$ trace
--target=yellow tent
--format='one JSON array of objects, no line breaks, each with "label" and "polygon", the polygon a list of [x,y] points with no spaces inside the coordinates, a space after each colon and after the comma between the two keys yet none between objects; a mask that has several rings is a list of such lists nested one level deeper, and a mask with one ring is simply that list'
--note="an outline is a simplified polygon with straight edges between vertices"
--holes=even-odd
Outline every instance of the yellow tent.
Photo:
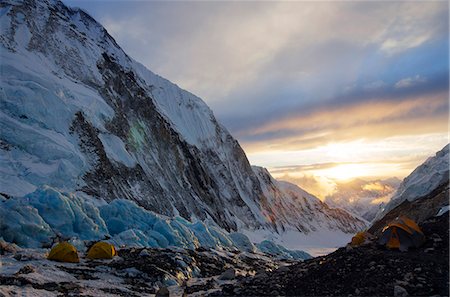
[{"label": "yellow tent", "polygon": [[116,255],[116,251],[113,245],[109,243],[105,242],[97,242],[89,249],[87,254],[87,258],[92,259],[111,259]]},{"label": "yellow tent", "polygon": [[363,232],[359,232],[354,236],[353,236],[350,244],[355,247],[358,246],[362,245],[368,242],[371,242],[373,238],[374,238],[372,234],[371,234],[366,231],[361,231]]},{"label": "yellow tent", "polygon": [[47,259],[60,262],[64,262],[77,263],[79,262],[79,259],[77,251],[75,247],[71,244],[67,242],[61,242],[52,248],[47,258]]},{"label": "yellow tent", "polygon": [[351,242],[351,246],[358,246],[364,243],[365,241],[365,237],[364,232],[358,232],[354,237],[353,235]]}]

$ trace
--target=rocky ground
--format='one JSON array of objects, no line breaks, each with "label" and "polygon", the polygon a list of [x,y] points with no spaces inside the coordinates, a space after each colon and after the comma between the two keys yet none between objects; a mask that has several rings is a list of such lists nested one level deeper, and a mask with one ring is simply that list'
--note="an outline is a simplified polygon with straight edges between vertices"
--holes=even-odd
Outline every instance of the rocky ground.
[{"label": "rocky ground", "polygon": [[324,257],[319,257],[289,266],[281,267],[271,272],[262,272],[250,277],[246,277],[236,283],[223,285],[220,292],[214,292],[209,296],[270,296],[282,295],[297,296],[432,296],[449,296],[449,220],[448,213],[442,216],[432,218],[422,223],[421,227],[427,238],[426,243],[421,248],[404,252],[393,250],[387,250],[378,246],[374,243],[359,247],[353,248],[349,246],[338,250]]},{"label": "rocky ground", "polygon": [[62,263],[45,260],[45,250],[21,249],[3,242],[0,246],[0,296],[182,296],[275,296],[279,295],[304,296],[449,296],[449,219],[448,214],[422,222],[421,227],[427,237],[426,243],[421,248],[403,252],[385,249],[373,243],[358,247],[343,247],[328,255],[304,261],[281,261],[261,254],[233,251],[202,249],[193,250],[177,249],[151,249],[135,248],[118,250],[118,256],[111,260],[89,261],[81,257],[81,263]]},{"label": "rocky ground", "polygon": [[21,249],[15,246],[3,242],[0,246],[0,296],[155,296],[168,296],[163,293],[167,292],[172,296],[192,295],[203,296],[212,292],[220,290],[222,285],[229,284],[246,276],[254,275],[257,271],[270,271],[294,262],[282,261],[262,254],[232,251],[204,249],[200,248],[196,250],[176,249],[146,249],[140,248],[122,249],[118,251],[118,255],[111,260],[87,260],[82,257],[80,263],[62,263],[45,260],[46,250]]}]

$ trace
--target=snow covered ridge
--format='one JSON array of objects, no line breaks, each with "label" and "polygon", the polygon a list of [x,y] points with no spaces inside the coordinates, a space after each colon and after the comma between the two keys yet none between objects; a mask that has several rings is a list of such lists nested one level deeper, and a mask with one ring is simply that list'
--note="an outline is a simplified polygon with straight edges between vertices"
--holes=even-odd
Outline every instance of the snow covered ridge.
[{"label": "snow covered ridge", "polygon": [[[212,112],[201,99],[153,73],[127,56],[103,27],[82,10],[69,8],[57,0],[7,0],[0,3],[0,69],[2,76],[0,83],[0,194],[9,198],[0,204],[0,211],[8,214],[10,209],[15,209],[17,228],[30,236],[13,240],[25,242],[30,239],[35,244],[48,237],[60,217],[74,215],[74,209],[81,208],[83,214],[76,218],[77,225],[57,232],[80,235],[86,231],[79,226],[90,226],[89,236],[102,236],[105,231],[119,240],[118,234],[132,242],[136,237],[150,245],[160,244],[158,234],[138,234],[132,227],[120,229],[113,219],[107,220],[102,212],[114,206],[134,202],[135,207],[175,219],[170,220],[194,232],[203,226],[213,226],[223,233],[262,231],[273,234],[289,231],[304,235],[325,230],[340,231],[350,235],[364,226],[364,222],[344,211],[331,209],[308,196],[301,207],[303,192],[285,190],[269,176],[261,176],[254,172],[239,144],[215,118]],[[67,197],[61,201],[43,197],[42,190],[52,197],[59,195],[48,192],[46,186]],[[58,203],[58,216],[45,216],[46,210],[57,207],[51,203]],[[182,236],[180,245],[193,244],[191,239]],[[108,206],[90,206],[97,200],[103,200]],[[28,227],[28,221],[39,222]],[[203,222],[197,226],[189,222]],[[22,209],[30,209],[22,214]]]},{"label": "snow covered ridge", "polygon": [[210,248],[223,248],[236,249],[243,251],[254,252],[258,250],[285,259],[308,259],[310,255],[301,251],[290,251],[272,242],[266,241],[256,247],[246,236],[240,233],[229,233],[215,225],[208,225],[200,221],[192,223],[180,217],[169,218],[159,215],[140,207],[130,200],[117,199],[109,203],[67,193],[62,193],[50,187],[43,187],[24,197],[4,199],[1,195],[0,220],[0,237],[7,241],[26,247],[38,248],[51,245],[57,237],[64,239],[71,239],[81,250],[85,249],[82,241],[97,240],[107,237],[111,243],[117,246],[138,247],[155,247],[159,248],[178,247],[190,249],[195,249],[199,247]]},{"label": "snow covered ridge", "polygon": [[379,212],[391,198],[400,184],[402,180],[395,178],[372,180],[357,179],[346,182],[337,182],[335,192],[325,197],[324,202],[333,207],[338,207],[358,215],[371,222]]},{"label": "snow covered ridge", "polygon": [[391,210],[406,200],[413,201],[419,198],[427,195],[440,186],[444,184],[449,184],[449,172],[450,168],[449,161],[449,150],[450,144],[447,144],[443,149],[436,153],[436,155],[429,158],[422,164],[415,169],[412,173],[403,180],[393,197],[383,210],[378,213],[375,221],[380,219]]}]

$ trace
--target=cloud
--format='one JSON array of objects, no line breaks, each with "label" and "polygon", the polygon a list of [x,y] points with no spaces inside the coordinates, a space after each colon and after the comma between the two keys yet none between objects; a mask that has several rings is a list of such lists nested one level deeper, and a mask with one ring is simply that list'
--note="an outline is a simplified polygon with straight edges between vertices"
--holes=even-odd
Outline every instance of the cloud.
[{"label": "cloud", "polygon": [[422,163],[430,156],[447,144],[449,140],[447,131],[438,133],[402,135],[380,139],[363,138],[358,140],[335,142],[325,142],[309,148],[285,147],[258,147],[253,151],[247,153],[251,164],[262,165],[268,167],[269,171],[276,176],[287,174],[294,176],[301,174],[306,174],[331,178],[350,178],[349,174],[360,177],[383,178],[395,176],[402,178],[409,174],[416,167]]},{"label": "cloud", "polygon": [[313,111],[295,113],[281,119],[268,120],[256,127],[251,127],[238,133],[241,142],[248,152],[252,152],[265,148],[269,143],[271,149],[295,150],[312,148],[318,145],[333,142],[351,141],[357,139],[370,139],[374,140],[403,135],[417,135],[438,132],[443,133],[447,131],[448,109],[448,92],[443,92],[430,96],[422,96],[407,100],[376,100],[335,107],[327,107]]},{"label": "cloud", "polygon": [[335,182],[324,177],[317,176],[305,174],[306,173],[294,175],[287,174],[281,174],[275,175],[278,180],[287,181],[293,183],[322,200],[324,200],[326,196],[332,195],[336,190],[336,184]]},{"label": "cloud", "polygon": [[410,87],[416,84],[426,82],[426,79],[420,76],[421,75],[417,75],[414,77],[410,77],[399,80],[395,85],[395,88],[405,88]]},{"label": "cloud", "polygon": [[371,82],[363,86],[363,89],[370,91],[371,91],[375,90],[380,89],[387,86],[387,85],[384,81],[380,80],[372,82]]},{"label": "cloud", "polygon": [[[385,57],[385,52],[399,54],[437,40],[447,39],[447,4],[442,2],[232,2],[161,2],[155,1],[121,2],[93,2],[72,0],[67,3],[84,7],[100,21],[132,57],[141,62],[152,70],[205,99],[225,122],[232,117],[236,110],[242,110],[241,105],[245,101],[245,107],[261,110],[261,106],[270,105],[270,101],[281,102],[280,112],[289,110],[293,106],[313,102],[319,103],[333,95],[342,87],[356,82],[362,75],[379,75],[389,57]],[[368,77],[367,83],[379,80],[388,81],[383,77]],[[367,58],[378,66],[368,65]],[[403,78],[412,75],[408,72]]]}]

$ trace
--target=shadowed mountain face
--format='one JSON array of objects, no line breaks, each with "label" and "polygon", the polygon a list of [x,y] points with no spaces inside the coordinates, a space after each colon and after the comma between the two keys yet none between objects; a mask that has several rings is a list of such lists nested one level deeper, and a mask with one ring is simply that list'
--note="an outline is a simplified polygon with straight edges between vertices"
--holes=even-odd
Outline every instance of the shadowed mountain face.
[{"label": "shadowed mountain face", "polygon": [[[375,222],[383,219],[383,217],[388,216],[391,211],[396,210],[391,213],[398,213],[403,211],[405,215],[409,215],[418,220],[423,220],[431,215],[436,214],[440,207],[448,205],[448,194],[446,199],[442,197],[442,193],[448,192],[449,180],[449,143],[444,148],[428,159],[414,170],[411,174],[404,179],[387,205],[376,215]],[[409,204],[414,205],[421,205],[421,207],[411,207],[417,210],[409,214]]]},{"label": "shadowed mountain face", "polygon": [[[133,200],[140,206],[160,214],[212,222],[227,230],[250,229],[266,229],[280,232],[289,229],[305,232],[311,231],[307,224],[302,228],[297,222],[305,216],[314,218],[318,212],[324,212],[324,225],[352,233],[364,227],[364,221],[342,210],[330,212],[326,206],[303,208],[293,213],[283,201],[291,198],[268,179],[264,180],[255,174],[239,144],[215,118],[212,112],[201,99],[153,73],[126,55],[104,28],[82,10],[69,8],[57,0],[1,1],[1,71],[2,75],[0,100],[1,112],[1,192],[4,197],[22,197],[46,185],[71,193],[75,192],[109,202],[119,198]],[[281,200],[282,208],[276,207]]]}]

